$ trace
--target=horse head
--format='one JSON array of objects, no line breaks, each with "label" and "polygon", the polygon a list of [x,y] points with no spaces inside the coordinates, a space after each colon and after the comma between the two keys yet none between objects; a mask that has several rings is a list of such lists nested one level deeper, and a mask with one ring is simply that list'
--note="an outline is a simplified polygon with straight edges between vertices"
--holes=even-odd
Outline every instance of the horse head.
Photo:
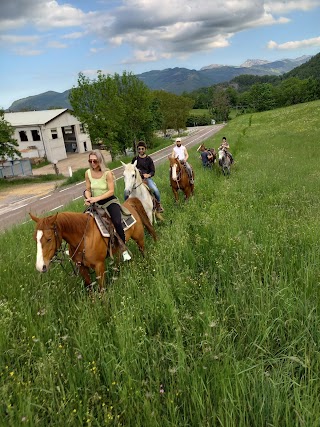
[{"label": "horse head", "polygon": [[206,148],[204,144],[202,143],[201,143],[197,150],[197,152],[201,151],[200,152],[206,151]]},{"label": "horse head", "polygon": [[58,214],[53,215],[49,217],[43,218],[38,218],[30,213],[32,220],[36,222],[36,228],[34,234],[34,239],[37,245],[36,269],[40,272],[47,272],[51,261],[54,256],[61,245],[62,239],[61,235],[59,234],[56,222]]},{"label": "horse head", "polygon": [[176,180],[177,182],[179,173],[182,167],[178,157],[168,156],[170,165],[170,173],[171,177],[175,182]]},{"label": "horse head", "polygon": [[129,197],[132,192],[137,186],[141,184],[142,180],[140,173],[136,166],[137,164],[137,159],[132,165],[131,163],[125,164],[125,163],[121,161],[122,164],[124,168],[123,174],[125,187],[124,192],[125,198]]}]

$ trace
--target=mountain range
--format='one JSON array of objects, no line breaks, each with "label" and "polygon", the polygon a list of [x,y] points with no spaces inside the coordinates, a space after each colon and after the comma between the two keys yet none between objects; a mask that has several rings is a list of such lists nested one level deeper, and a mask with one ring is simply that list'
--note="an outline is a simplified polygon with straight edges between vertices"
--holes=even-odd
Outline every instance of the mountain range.
[{"label": "mountain range", "polygon": [[[246,74],[262,76],[263,75],[274,75],[279,76],[289,72],[307,62],[312,57],[307,55],[294,59],[285,59],[272,62],[258,59],[249,59],[239,66],[213,64],[203,67],[199,70],[192,70],[184,68],[170,68],[162,70],[155,70],[135,75],[142,81],[152,90],[162,90],[180,95],[185,92],[190,92],[203,87],[208,87],[218,83],[227,82],[240,75]],[[68,98],[70,89],[61,93],[53,91],[46,92],[14,101],[7,111],[12,112],[30,110],[41,110],[53,108],[72,108]]]}]

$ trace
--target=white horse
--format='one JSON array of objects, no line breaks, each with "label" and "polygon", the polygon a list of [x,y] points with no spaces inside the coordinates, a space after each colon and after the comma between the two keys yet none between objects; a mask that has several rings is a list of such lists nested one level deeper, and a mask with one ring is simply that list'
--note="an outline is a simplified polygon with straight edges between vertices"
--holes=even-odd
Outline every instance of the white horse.
[{"label": "white horse", "polygon": [[157,218],[161,220],[163,219],[160,213],[156,211],[153,200],[154,197],[145,183],[144,183],[139,171],[136,166],[137,162],[136,160],[133,164],[130,163],[126,164],[121,161],[124,168],[123,172],[125,188],[124,192],[125,198],[130,197],[134,197],[138,198],[141,202],[152,225]]},{"label": "white horse", "polygon": [[219,149],[218,154],[219,160],[219,164],[221,168],[224,175],[230,175],[231,162],[230,157],[229,157],[224,149]]}]

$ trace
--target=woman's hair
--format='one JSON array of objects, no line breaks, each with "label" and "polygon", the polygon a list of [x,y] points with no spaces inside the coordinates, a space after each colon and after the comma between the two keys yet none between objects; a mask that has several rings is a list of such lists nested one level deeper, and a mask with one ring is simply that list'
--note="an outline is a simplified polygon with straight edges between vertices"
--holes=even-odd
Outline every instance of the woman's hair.
[{"label": "woman's hair", "polygon": [[[91,150],[93,151],[89,152],[89,159],[91,155],[97,156],[96,157],[100,166],[101,171],[104,172],[109,169],[106,166],[105,160],[103,155],[100,150]],[[91,165],[90,163],[90,168],[92,168]]]}]

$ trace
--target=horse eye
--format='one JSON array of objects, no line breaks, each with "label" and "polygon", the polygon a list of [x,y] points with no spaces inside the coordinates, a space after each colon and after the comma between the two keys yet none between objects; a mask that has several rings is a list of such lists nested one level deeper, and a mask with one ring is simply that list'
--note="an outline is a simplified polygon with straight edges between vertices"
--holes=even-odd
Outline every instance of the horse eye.
[{"label": "horse eye", "polygon": [[52,241],[52,238],[48,238],[47,241],[48,242]]}]

